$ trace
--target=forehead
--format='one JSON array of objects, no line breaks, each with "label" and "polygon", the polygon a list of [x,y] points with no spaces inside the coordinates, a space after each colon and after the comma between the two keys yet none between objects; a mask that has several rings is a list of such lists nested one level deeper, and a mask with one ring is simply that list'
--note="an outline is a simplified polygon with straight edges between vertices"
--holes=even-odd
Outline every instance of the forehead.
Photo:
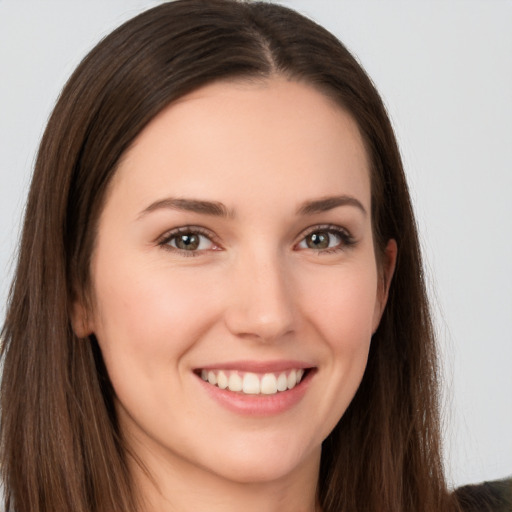
[{"label": "forehead", "polygon": [[309,85],[280,78],[255,81],[218,82],[201,88],[173,103],[156,116],[141,133],[124,157],[114,178],[112,187],[135,191],[141,207],[158,192],[186,196],[215,198],[235,205],[253,197],[260,200],[262,206],[267,201],[300,199],[305,195],[322,196],[348,192],[359,196],[362,202],[370,205],[370,191],[368,159],[358,127],[352,117],[331,99]]}]

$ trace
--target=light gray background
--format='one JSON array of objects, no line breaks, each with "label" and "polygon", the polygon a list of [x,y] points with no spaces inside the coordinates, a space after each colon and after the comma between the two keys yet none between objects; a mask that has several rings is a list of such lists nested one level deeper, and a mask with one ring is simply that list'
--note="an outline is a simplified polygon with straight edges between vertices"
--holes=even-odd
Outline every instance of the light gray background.
[{"label": "light gray background", "polygon": [[[373,79],[386,102],[401,145],[419,223],[445,369],[445,417],[446,465],[452,485],[512,475],[512,34],[512,0],[395,1],[331,0],[286,0],[282,2],[306,13],[332,31],[354,52]],[[4,320],[5,304],[21,217],[36,148],[48,115],[65,80],[88,50],[103,36],[126,19],[159,2],[146,0],[0,0],[0,321]]]}]

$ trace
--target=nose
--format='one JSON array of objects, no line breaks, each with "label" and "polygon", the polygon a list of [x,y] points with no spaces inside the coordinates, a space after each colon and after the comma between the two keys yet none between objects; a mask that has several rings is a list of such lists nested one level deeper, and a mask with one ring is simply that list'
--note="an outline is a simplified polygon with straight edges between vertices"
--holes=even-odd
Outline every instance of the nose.
[{"label": "nose", "polygon": [[245,258],[240,258],[232,272],[229,289],[229,304],[225,312],[225,322],[229,331],[237,337],[256,340],[262,342],[274,342],[292,333],[295,328],[296,316],[295,311],[292,282],[285,270],[285,264],[276,256],[260,255],[252,254]]}]

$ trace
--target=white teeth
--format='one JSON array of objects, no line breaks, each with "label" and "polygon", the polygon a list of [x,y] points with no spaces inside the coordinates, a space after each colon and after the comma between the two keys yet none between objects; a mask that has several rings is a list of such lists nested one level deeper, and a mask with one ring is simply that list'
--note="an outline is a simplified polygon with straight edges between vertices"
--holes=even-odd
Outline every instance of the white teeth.
[{"label": "white teeth", "polygon": [[261,382],[261,393],[264,394],[273,394],[277,393],[278,388],[277,387],[277,380],[275,376],[276,375],[269,373],[271,374],[265,374],[262,379]]},{"label": "white teeth", "polygon": [[254,395],[261,394],[270,395],[292,389],[300,382],[305,373],[304,369],[293,369],[286,372],[282,372],[278,374],[270,373],[266,373],[262,375],[251,372],[241,372],[225,370],[201,370],[201,377],[204,381],[221,389],[226,389],[230,391]]},{"label": "white teeth", "polygon": [[256,374],[247,372],[244,376],[243,381],[243,392],[247,394],[260,394],[260,382],[258,377]]},{"label": "white teeth", "polygon": [[220,389],[226,389],[228,386],[228,379],[226,375],[223,371],[221,371],[218,373],[217,380],[217,384]]},{"label": "white teeth", "polygon": [[228,387],[230,391],[242,391],[243,385],[241,377],[236,373],[231,373],[228,383]]},{"label": "white teeth", "polygon": [[277,381],[277,390],[281,392],[284,391],[285,391],[288,389],[287,384],[287,377],[285,373],[281,373],[278,378]]},{"label": "white teeth", "polygon": [[297,375],[295,370],[292,370],[288,376],[287,381],[287,385],[288,389],[292,389],[296,385],[297,381]]}]

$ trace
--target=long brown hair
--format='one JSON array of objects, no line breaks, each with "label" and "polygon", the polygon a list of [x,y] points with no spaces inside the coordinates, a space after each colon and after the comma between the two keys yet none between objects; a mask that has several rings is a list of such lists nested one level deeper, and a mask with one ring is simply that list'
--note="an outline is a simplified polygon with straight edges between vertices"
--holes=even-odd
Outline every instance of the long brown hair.
[{"label": "long brown hair", "polygon": [[97,223],[107,187],[124,153],[152,118],[174,100],[211,81],[244,77],[267,77],[277,74],[313,85],[348,111],[359,125],[371,162],[372,218],[378,258],[390,237],[398,242],[399,256],[386,310],[371,345],[367,369],[355,399],[323,445],[318,493],[323,512],[379,510],[383,512],[452,510],[445,484],[440,454],[436,350],[424,283],[416,228],[397,143],[380,96],[359,64],[338,40],[319,25],[284,7],[266,3],[225,0],[178,0],[150,9],[117,29],[94,48],[69,79],[54,109],[40,146],[27,205],[18,263],[2,334],[3,376],[1,388],[1,461],[7,508],[15,506],[16,512],[88,512],[137,510],[137,502],[127,466],[128,447],[124,446],[113,404],[113,392],[95,338],[77,339],[70,325],[70,312],[74,299],[87,300],[90,285],[89,267]]}]

